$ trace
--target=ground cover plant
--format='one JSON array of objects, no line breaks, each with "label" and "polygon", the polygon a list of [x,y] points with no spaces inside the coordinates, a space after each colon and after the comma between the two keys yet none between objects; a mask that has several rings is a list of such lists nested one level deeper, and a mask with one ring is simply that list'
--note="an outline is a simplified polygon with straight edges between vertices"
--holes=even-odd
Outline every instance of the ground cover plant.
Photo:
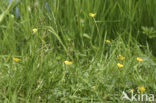
[{"label": "ground cover plant", "polygon": [[[3,103],[129,103],[138,102],[143,103],[151,101],[154,103],[153,99],[150,94],[156,94],[156,58],[155,60],[156,52],[156,6],[156,0],[0,0],[0,102]],[[127,100],[122,98],[123,96],[123,90],[130,98],[132,93],[137,94],[136,99]],[[150,98],[148,100],[145,98],[138,99],[140,94],[147,94]]]}]

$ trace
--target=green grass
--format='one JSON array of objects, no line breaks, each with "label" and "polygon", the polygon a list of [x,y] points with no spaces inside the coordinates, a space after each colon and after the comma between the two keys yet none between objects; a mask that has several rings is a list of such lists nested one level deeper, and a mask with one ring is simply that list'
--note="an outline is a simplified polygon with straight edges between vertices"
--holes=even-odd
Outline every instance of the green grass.
[{"label": "green grass", "polygon": [[[121,100],[123,90],[130,94],[130,89],[134,89],[137,94],[137,86],[144,86],[147,94],[156,94],[156,60],[154,55],[156,55],[155,41],[156,15],[156,0],[47,0],[49,7],[49,12],[45,7],[45,1],[41,0],[37,3],[33,0],[21,0],[20,3],[13,2],[10,6],[5,0],[0,0],[0,103],[126,103],[131,102]],[[17,6],[19,9],[19,17],[16,19],[15,10]],[[118,54],[124,56],[125,60],[122,61],[117,58]],[[64,60],[72,61],[72,65],[65,65]],[[97,13],[94,18],[89,17],[89,13]],[[138,57],[142,58],[144,62],[139,62],[135,59]],[[117,63],[123,64],[124,68],[118,68]],[[13,57],[21,59],[19,62],[14,61]],[[33,33],[34,28],[38,29],[37,33]],[[104,42],[110,39],[110,43]],[[31,7],[31,11],[27,9]]]}]

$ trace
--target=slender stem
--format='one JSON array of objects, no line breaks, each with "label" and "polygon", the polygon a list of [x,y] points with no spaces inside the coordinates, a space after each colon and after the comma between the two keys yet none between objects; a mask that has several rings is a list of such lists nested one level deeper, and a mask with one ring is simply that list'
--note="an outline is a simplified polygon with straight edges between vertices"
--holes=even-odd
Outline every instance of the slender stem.
[{"label": "slender stem", "polygon": [[101,37],[100,32],[98,26],[94,17],[93,18],[94,22],[96,26],[96,27],[99,37],[98,39],[99,39],[99,47],[96,53],[95,57],[97,57],[98,52],[101,46],[101,41],[102,37],[101,39],[100,35]]},{"label": "slender stem", "polygon": [[99,33],[99,40],[100,38],[99,47],[101,44],[100,32],[97,24],[95,18],[93,18],[95,24],[97,29],[98,35]]}]

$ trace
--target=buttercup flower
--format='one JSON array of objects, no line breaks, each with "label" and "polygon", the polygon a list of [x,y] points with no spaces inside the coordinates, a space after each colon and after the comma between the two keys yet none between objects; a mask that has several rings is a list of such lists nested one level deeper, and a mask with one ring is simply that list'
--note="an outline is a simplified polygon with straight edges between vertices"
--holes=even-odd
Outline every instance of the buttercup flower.
[{"label": "buttercup flower", "polygon": [[89,16],[93,18],[94,17],[96,16],[96,13],[89,13]]},{"label": "buttercup flower", "polygon": [[96,86],[92,86],[93,89],[96,89]]},{"label": "buttercup flower", "polygon": [[133,93],[134,91],[134,89],[131,89],[130,92]]},{"label": "buttercup flower", "polygon": [[135,59],[140,62],[141,62],[143,61],[144,60],[138,57]]},{"label": "buttercup flower", "polygon": [[110,43],[110,40],[105,40],[106,43]]},{"label": "buttercup flower", "polygon": [[33,33],[35,33],[39,30],[35,28],[34,28],[33,31]]},{"label": "buttercup flower", "polygon": [[121,60],[121,61],[125,59],[125,57],[121,55],[117,56],[117,58]]},{"label": "buttercup flower", "polygon": [[21,60],[18,58],[13,57],[13,61],[18,62]]},{"label": "buttercup flower", "polygon": [[63,62],[67,65],[71,65],[73,63],[69,61],[65,61]]},{"label": "buttercup flower", "polygon": [[117,64],[118,68],[123,68],[124,66],[122,64],[118,63]]},{"label": "buttercup flower", "polygon": [[141,93],[145,92],[145,90],[144,86],[139,86],[138,88],[138,92],[142,92]]}]

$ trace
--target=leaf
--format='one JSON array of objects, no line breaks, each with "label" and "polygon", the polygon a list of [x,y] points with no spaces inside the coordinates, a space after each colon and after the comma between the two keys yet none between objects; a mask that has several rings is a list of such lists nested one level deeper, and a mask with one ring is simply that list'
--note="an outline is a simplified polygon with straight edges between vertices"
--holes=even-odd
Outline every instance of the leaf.
[{"label": "leaf", "polygon": [[84,33],[83,36],[84,37],[88,39],[92,39],[91,38],[88,34]]},{"label": "leaf", "polygon": [[156,32],[153,27],[145,27],[143,26],[141,27],[143,31],[143,34],[145,34],[150,38],[155,38],[156,36]]}]

